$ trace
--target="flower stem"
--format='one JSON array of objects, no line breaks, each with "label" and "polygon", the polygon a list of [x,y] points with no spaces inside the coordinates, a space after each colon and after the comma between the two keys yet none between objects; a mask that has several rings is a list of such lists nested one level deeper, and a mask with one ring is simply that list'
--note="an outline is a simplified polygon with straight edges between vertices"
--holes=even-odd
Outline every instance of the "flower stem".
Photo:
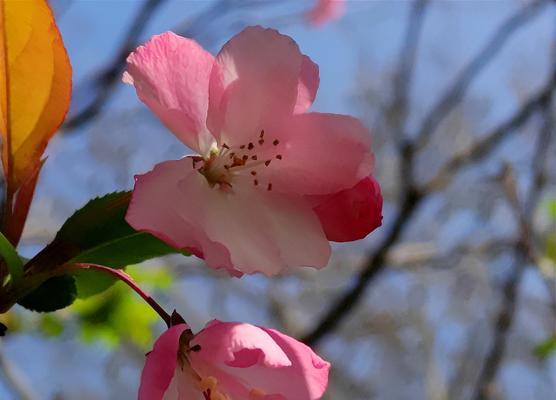
[{"label": "flower stem", "polygon": [[131,276],[124,271],[97,264],[82,263],[71,264],[79,269],[95,269],[112,275],[126,284],[132,289],[162,318],[169,327],[172,325],[172,318],[151,296],[138,286]]}]

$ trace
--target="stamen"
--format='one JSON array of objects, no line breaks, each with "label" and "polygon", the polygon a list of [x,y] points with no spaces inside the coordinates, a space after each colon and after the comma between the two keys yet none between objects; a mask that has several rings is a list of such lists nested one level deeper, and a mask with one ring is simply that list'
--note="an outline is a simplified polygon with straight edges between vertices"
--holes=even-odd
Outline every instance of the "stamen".
[{"label": "stamen", "polygon": [[248,146],[248,150],[252,150],[254,147],[254,146],[252,142],[249,142]]},{"label": "stamen", "polygon": [[197,352],[201,350],[201,346],[198,344],[190,348],[190,351]]},{"label": "stamen", "polygon": [[261,139],[258,141],[259,145],[263,145],[264,143],[264,139]]},{"label": "stamen", "polygon": [[273,145],[276,146],[280,143],[278,139],[276,139],[273,141]]},{"label": "stamen", "polygon": [[258,186],[259,183],[257,179],[254,180],[254,185],[257,186]]},{"label": "stamen", "polygon": [[261,130],[260,134],[260,138],[263,138],[265,133],[264,129],[262,130]]},{"label": "stamen", "polygon": [[282,155],[278,154],[277,156],[276,154],[276,159],[281,160],[282,160]]},{"label": "stamen", "polygon": [[258,159],[257,155],[253,155],[251,158],[251,159],[256,161]]},{"label": "stamen", "polygon": [[251,175],[256,176],[257,172],[255,171],[251,171]]},{"label": "stamen", "polygon": [[243,155],[242,160],[247,161],[249,158],[249,156],[245,155]]},{"label": "stamen", "polygon": [[245,149],[246,146],[244,145],[242,145],[238,148],[243,149]]},{"label": "stamen", "polygon": [[222,146],[223,148],[228,150],[231,148],[225,143],[223,143]]},{"label": "stamen", "polygon": [[272,190],[272,183],[269,183],[267,187],[267,190],[270,191]]},{"label": "stamen", "polygon": [[264,165],[268,167],[270,164],[272,160],[268,160],[267,161],[266,160],[264,164],[266,164]]}]

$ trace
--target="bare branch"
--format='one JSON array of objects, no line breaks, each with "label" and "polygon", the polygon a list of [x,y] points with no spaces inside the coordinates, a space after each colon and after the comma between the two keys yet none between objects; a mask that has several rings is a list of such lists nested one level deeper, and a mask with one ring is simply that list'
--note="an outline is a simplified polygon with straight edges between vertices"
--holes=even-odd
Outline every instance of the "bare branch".
[{"label": "bare branch", "polygon": [[486,400],[492,397],[492,392],[496,390],[494,383],[508,344],[508,336],[514,319],[517,306],[518,289],[526,266],[528,262],[535,262],[536,258],[533,240],[533,228],[530,221],[544,183],[543,179],[547,152],[550,140],[554,133],[554,122],[551,113],[551,97],[543,105],[545,112],[545,122],[540,132],[535,153],[532,159],[532,182],[524,203],[520,204],[515,183],[511,170],[506,170],[504,178],[504,188],[510,203],[513,208],[520,227],[519,237],[515,253],[515,260],[508,278],[503,288],[503,301],[497,316],[494,331],[493,342],[487,354],[474,390],[473,400]]},{"label": "bare branch", "polygon": [[114,85],[119,81],[125,65],[125,60],[129,54],[137,44],[139,37],[148,21],[152,16],[156,10],[163,2],[163,0],[146,0],[131,24],[127,33],[113,61],[96,76],[94,84],[97,88],[96,94],[93,100],[83,109],[79,111],[65,122],[63,129],[67,131],[82,125],[98,115],[112,93]]},{"label": "bare branch", "polygon": [[436,176],[423,186],[423,191],[428,192],[433,191],[437,191],[445,187],[450,181],[453,175],[465,166],[481,160],[488,154],[504,139],[514,132],[526,122],[533,113],[547,105],[556,86],[556,70],[552,72],[549,82],[536,94],[523,104],[521,108],[511,117],[488,133],[484,135],[472,145],[465,150],[453,156],[439,171]]},{"label": "bare branch", "polygon": [[464,69],[460,73],[451,85],[439,99],[425,118],[416,136],[416,147],[420,149],[425,146],[432,135],[443,119],[459,104],[467,90],[476,76],[483,70],[496,55],[515,31],[539,14],[550,2],[547,0],[535,0],[524,6],[502,24],[486,44]]},{"label": "bare branch", "polygon": [[[313,330],[304,336],[302,340],[310,345],[314,345],[334,329],[349,313],[357,304],[369,284],[386,266],[386,256],[390,249],[398,240],[402,234],[405,226],[409,224],[419,205],[430,193],[445,186],[457,171],[464,167],[480,161],[495,150],[502,140],[512,132],[520,128],[534,112],[541,108],[546,107],[556,86],[556,68],[551,74],[549,81],[542,90],[527,101],[518,109],[516,113],[478,141],[466,151],[455,156],[439,171],[438,175],[421,189],[413,187],[410,180],[405,182],[405,189],[399,212],[389,233],[376,250],[370,253],[366,264],[357,277],[353,285],[346,289],[325,313]],[[409,174],[413,164],[413,152],[414,148],[410,142],[405,147],[402,168],[402,175],[405,170]],[[515,289],[510,287],[508,291]]]},{"label": "bare branch", "polygon": [[398,69],[394,77],[394,89],[393,100],[388,109],[388,115],[394,128],[394,134],[399,142],[403,137],[403,124],[407,118],[409,98],[409,92],[411,84],[418,46],[424,20],[425,12],[428,0],[417,0],[412,3],[408,18],[407,28],[404,41],[399,53]]}]

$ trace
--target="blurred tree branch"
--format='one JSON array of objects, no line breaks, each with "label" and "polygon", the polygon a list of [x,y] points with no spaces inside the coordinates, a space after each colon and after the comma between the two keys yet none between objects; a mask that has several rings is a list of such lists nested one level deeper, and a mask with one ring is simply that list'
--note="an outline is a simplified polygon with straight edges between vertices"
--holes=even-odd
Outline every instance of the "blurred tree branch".
[{"label": "blurred tree branch", "polygon": [[514,175],[509,167],[505,168],[501,177],[504,190],[514,212],[519,228],[519,236],[515,248],[515,259],[506,282],[503,287],[503,301],[496,318],[493,341],[488,351],[475,386],[473,400],[486,400],[492,398],[496,391],[495,380],[500,366],[508,345],[508,336],[517,310],[518,291],[526,266],[530,263],[538,265],[534,241],[534,233],[532,223],[532,216],[543,188],[545,180],[545,165],[550,142],[554,134],[554,119],[551,106],[551,97],[549,96],[543,104],[544,114],[544,123],[539,134],[535,152],[532,158],[532,168],[531,185],[524,201],[520,202]]},{"label": "blurred tree branch", "polygon": [[81,110],[76,111],[74,115],[70,115],[64,124],[63,129],[68,130],[74,129],[84,124],[92,119],[99,114],[111,95],[114,87],[122,75],[126,59],[129,54],[136,46],[140,36],[147,23],[164,0],[145,0],[137,15],[130,25],[128,30],[112,62],[97,74],[92,83],[96,91],[91,102]]},{"label": "blurred tree branch", "polygon": [[[532,96],[511,116],[479,139],[466,150],[453,156],[439,171],[435,177],[419,188],[413,181],[414,161],[416,154],[422,147],[421,133],[417,135],[414,141],[406,137],[399,149],[401,157],[401,178],[402,190],[399,210],[387,234],[375,250],[371,251],[365,264],[350,286],[334,301],[312,329],[301,340],[308,344],[314,345],[336,328],[357,304],[369,285],[386,266],[387,254],[403,234],[406,227],[410,225],[412,218],[419,206],[429,194],[446,186],[462,168],[481,161],[493,152],[508,135],[517,130],[538,110],[546,107],[556,86],[556,69],[551,71],[549,80],[538,93]],[[497,51],[507,37],[526,21],[536,14],[547,1],[537,0],[521,10],[507,21],[496,33],[484,50],[480,52],[476,59],[481,60],[472,63],[473,67],[459,77],[452,89],[454,94],[445,95],[442,101],[447,102],[450,107],[444,109],[446,113],[462,100],[464,92],[469,86],[471,82],[493,57],[490,53]],[[427,116],[424,121],[436,121],[437,117]],[[421,17],[422,13],[412,12],[411,18]],[[438,113],[434,107],[430,114]],[[417,132],[429,131],[422,128]],[[400,104],[396,101],[392,104]]]},{"label": "blurred tree branch", "polygon": [[512,35],[516,31],[539,14],[550,2],[549,0],[535,0],[525,5],[501,25],[474,58],[463,69],[456,78],[452,84],[437,101],[430,112],[428,113],[416,135],[416,148],[420,148],[425,147],[433,133],[442,121],[460,102],[473,81],[497,54]]}]

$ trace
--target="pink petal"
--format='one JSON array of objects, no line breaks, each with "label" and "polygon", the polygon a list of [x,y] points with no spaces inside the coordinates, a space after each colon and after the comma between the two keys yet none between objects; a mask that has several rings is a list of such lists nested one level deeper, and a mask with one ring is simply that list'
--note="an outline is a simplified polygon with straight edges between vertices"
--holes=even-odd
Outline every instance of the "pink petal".
[{"label": "pink petal", "polygon": [[[282,120],[293,113],[296,102],[303,57],[294,40],[274,30],[257,26],[246,28],[225,44],[217,56],[210,82],[210,100],[208,116],[208,126],[215,136],[221,136],[221,141],[229,145],[245,144],[257,138],[261,129],[272,130]],[[309,79],[302,78],[303,83]],[[301,97],[311,97],[309,94]],[[306,99],[301,102],[306,103]]]},{"label": "pink petal", "polygon": [[[149,232],[177,249],[185,249],[200,257],[204,258],[213,267],[232,267],[228,251],[224,245],[210,240],[194,222],[184,217],[181,212],[181,208],[197,207],[196,204],[188,203],[179,187],[181,181],[188,178],[194,174],[201,175],[192,169],[192,160],[189,156],[180,160],[163,162],[157,165],[151,172],[135,177],[135,186],[126,216],[126,221],[137,230]],[[239,271],[229,269],[229,273],[236,276],[242,275]],[[195,213],[195,209],[191,208],[188,212]]]},{"label": "pink petal", "polygon": [[147,356],[146,362],[142,372],[138,398],[140,400],[169,400],[165,394],[170,385],[176,369],[179,346],[179,340],[182,333],[189,328],[184,324],[180,324],[172,327],[162,334],[155,343],[153,349]]},{"label": "pink petal", "polygon": [[199,363],[203,363],[240,368],[247,368],[253,365],[258,364],[271,368],[275,368],[291,366],[291,362],[283,351],[265,331],[255,326],[246,323],[224,322],[213,320],[196,335],[191,342],[192,346],[197,345],[201,346],[201,351],[191,353],[192,364],[196,367]]},{"label": "pink petal", "polygon": [[328,196],[318,196],[318,205],[314,209],[321,221],[328,240],[340,242],[352,241],[364,238],[368,234],[381,225],[382,221],[382,204],[383,202],[378,182],[373,177],[367,177],[362,180],[352,188],[344,190]]},{"label": "pink petal", "polygon": [[127,70],[124,76],[124,81],[134,85],[138,96],[184,144],[202,154],[206,153],[214,139],[207,130],[205,122],[207,117],[209,78],[214,60],[213,56],[207,52],[194,41],[177,35],[171,32],[167,32],[153,37],[144,45],[137,48],[127,59]]},{"label": "pink petal", "polygon": [[247,398],[248,393],[254,389],[266,395],[262,399],[271,400],[315,400],[321,397],[327,386],[329,364],[313,353],[310,348],[292,338],[273,330],[240,323],[225,323],[217,321],[209,325],[194,338],[192,343],[201,345],[201,350],[191,354],[192,366],[205,374],[216,376],[223,391],[238,398]]},{"label": "pink petal", "polygon": [[326,265],[330,254],[330,248],[318,219],[308,201],[299,196],[281,195],[254,186],[251,182],[236,182],[230,191],[210,186],[205,177],[192,169],[190,157],[177,161],[167,162],[157,165],[153,171],[136,178],[136,184],[126,218],[135,229],[147,231],[178,248],[192,248],[204,256],[207,264],[214,268],[227,268],[232,274],[262,272],[272,276],[292,266],[305,266],[322,267]]},{"label": "pink petal", "polygon": [[314,102],[320,82],[318,65],[313,62],[307,55],[303,55],[299,79],[297,100],[294,111],[297,114],[306,112]]},{"label": "pink petal", "polygon": [[317,27],[342,17],[345,12],[345,0],[317,0],[314,8],[310,10],[306,13],[305,17],[307,22]]},{"label": "pink petal", "polygon": [[294,115],[277,131],[267,133],[269,138],[279,138],[280,144],[273,150],[281,155],[282,160],[273,160],[269,166],[264,172],[264,177],[272,182],[274,191],[310,195],[329,194],[353,187],[362,179],[371,173],[373,161],[370,143],[370,135],[368,131],[358,119],[344,115],[313,113]]}]

